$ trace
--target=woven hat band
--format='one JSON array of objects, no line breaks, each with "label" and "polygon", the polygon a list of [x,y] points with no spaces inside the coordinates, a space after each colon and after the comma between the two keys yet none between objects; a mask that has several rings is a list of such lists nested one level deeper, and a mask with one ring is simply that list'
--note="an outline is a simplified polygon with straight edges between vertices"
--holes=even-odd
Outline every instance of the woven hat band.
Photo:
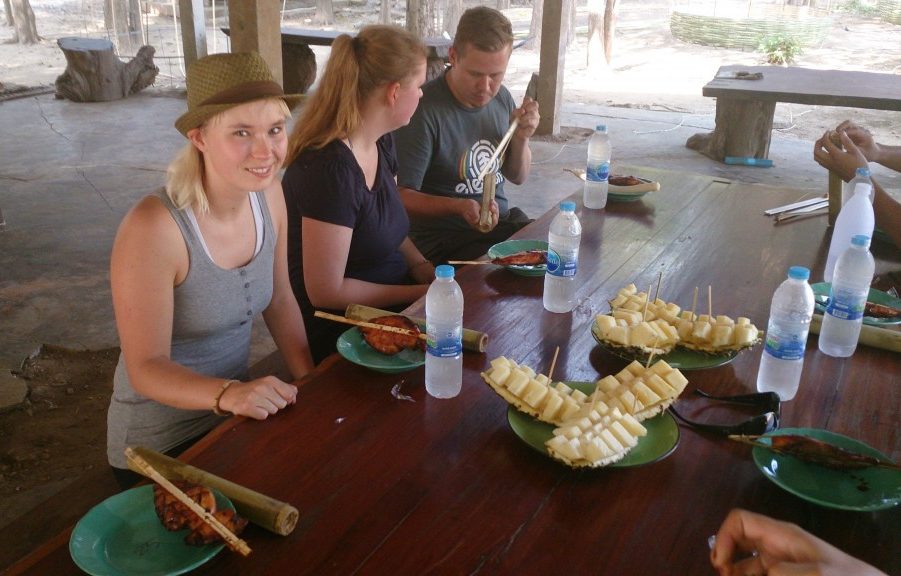
[{"label": "woven hat band", "polygon": [[274,81],[268,80],[261,80],[242,83],[230,87],[215,94],[209,98],[201,102],[200,106],[230,104],[239,104],[267,97],[284,97],[285,95],[280,85]]}]

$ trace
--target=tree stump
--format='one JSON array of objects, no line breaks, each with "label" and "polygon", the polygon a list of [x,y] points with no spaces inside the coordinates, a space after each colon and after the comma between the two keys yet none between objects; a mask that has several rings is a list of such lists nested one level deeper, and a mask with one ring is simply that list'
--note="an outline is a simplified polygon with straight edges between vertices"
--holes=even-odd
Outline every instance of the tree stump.
[{"label": "tree stump", "polygon": [[305,94],[315,80],[317,71],[315,55],[307,44],[282,43],[282,50],[283,87],[285,92],[291,94]]},{"label": "tree stump", "polygon": [[100,102],[121,99],[139,91],[153,83],[159,70],[153,63],[154,50],[153,46],[142,46],[135,57],[127,63],[119,59],[113,52],[113,45],[109,40],[72,37],[65,37],[56,41],[67,59],[67,68],[56,80],[56,97],[68,99],[77,102]]},{"label": "tree stump", "polygon": [[715,129],[710,133],[699,133],[692,136],[686,141],[686,147],[696,150],[713,159],[721,161],[727,156],[754,158],[767,158],[768,154],[776,101],[750,100],[719,97],[716,106]]}]

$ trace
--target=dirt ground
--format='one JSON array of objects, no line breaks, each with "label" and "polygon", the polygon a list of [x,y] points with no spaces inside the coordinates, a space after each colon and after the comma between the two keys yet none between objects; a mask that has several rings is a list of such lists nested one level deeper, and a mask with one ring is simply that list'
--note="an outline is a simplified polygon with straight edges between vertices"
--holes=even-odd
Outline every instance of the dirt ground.
[{"label": "dirt ground", "polygon": [[[40,355],[25,361],[19,377],[27,379],[32,393],[25,408],[0,414],[0,527],[85,471],[105,464],[105,416],[118,349],[76,352],[45,346]],[[668,22],[672,1],[621,0],[615,57],[610,67],[596,71],[585,68],[585,36],[578,38],[568,53],[564,83],[566,101],[713,115],[715,102],[701,96],[701,88],[722,64],[761,64],[761,54],[687,44],[671,38]],[[0,81],[8,91],[47,89],[66,66],[55,39],[70,35],[104,37],[100,0],[45,0],[32,2],[43,41],[35,46],[10,45],[11,29],[0,23]],[[836,18],[833,32],[822,46],[805,49],[796,62],[799,66],[896,73],[901,69],[901,28],[875,19],[846,16]],[[852,117],[871,128],[879,140],[887,144],[901,144],[901,113],[781,104],[777,108],[775,129],[783,137],[812,141],[845,118]],[[172,20],[148,15],[148,39],[157,48],[156,61],[162,71],[153,90],[178,90],[184,86]],[[524,90],[530,72],[538,69],[538,53],[520,48],[513,55],[507,79]],[[365,1],[336,3],[341,27],[352,28],[375,11],[365,9]],[[285,24],[309,27],[312,1],[289,3]],[[508,12],[517,29],[528,28],[529,10],[520,8]],[[226,39],[221,34],[209,36],[210,50],[225,51]],[[584,2],[579,2],[580,19],[584,21]],[[321,64],[328,49],[316,52]],[[110,335],[111,346],[116,342],[115,334]],[[218,25],[226,25],[222,13]]]}]

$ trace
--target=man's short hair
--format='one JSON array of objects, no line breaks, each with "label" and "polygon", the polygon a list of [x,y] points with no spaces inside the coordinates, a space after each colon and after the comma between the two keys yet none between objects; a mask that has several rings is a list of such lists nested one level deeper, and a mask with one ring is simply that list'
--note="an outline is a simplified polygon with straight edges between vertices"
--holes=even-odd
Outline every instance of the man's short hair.
[{"label": "man's short hair", "polygon": [[514,39],[511,22],[500,11],[484,6],[467,9],[462,15],[459,21],[454,39],[454,47],[458,52],[462,52],[468,43],[478,50],[485,52],[498,52],[512,45]]}]

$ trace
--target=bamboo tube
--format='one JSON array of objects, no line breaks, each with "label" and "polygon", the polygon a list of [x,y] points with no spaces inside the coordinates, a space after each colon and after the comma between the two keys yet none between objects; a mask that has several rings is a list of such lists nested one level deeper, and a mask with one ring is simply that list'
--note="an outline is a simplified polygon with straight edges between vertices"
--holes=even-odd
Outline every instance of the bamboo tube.
[{"label": "bamboo tube", "polygon": [[[371,328],[393,333],[417,337],[424,340],[426,339],[426,334],[420,332],[419,334],[407,329],[379,324],[366,321],[349,318],[320,311],[315,311],[314,316],[360,327]],[[386,313],[386,315],[391,315],[391,313]]]},{"label": "bamboo tube", "polygon": [[[861,344],[894,352],[901,352],[901,331],[862,324],[858,342]],[[824,316],[815,313],[810,324],[810,332],[819,334]]]},{"label": "bamboo tube", "polygon": [[190,498],[181,490],[161,474],[143,458],[134,452],[133,448],[127,447],[125,453],[129,465],[134,465],[140,473],[150,478],[175,497],[182,504],[196,514],[218,534],[232,550],[237,552],[246,557],[251,554],[251,550],[245,541],[240,538],[214,517],[212,513]]},{"label": "bamboo tube", "polygon": [[[182,462],[144,447],[134,447],[132,450],[155,468],[160,474],[169,479],[188,482],[216,489],[229,498],[240,515],[257,525],[276,534],[284,536],[293,532],[300,514],[295,507]],[[129,468],[136,472],[146,475],[129,460]]]},{"label": "bamboo tube", "polygon": [[[487,347],[488,335],[482,332],[464,328],[462,336],[462,344],[464,349],[475,352],[484,353]],[[365,321],[380,316],[389,315],[395,313],[363,305],[355,304],[350,304],[345,311],[345,317]],[[419,326],[421,330],[425,331],[426,327],[425,319],[408,316],[408,318]]]},{"label": "bamboo tube", "polygon": [[479,230],[484,233],[491,231],[493,227],[493,220],[490,209],[491,203],[495,197],[496,186],[497,178],[496,173],[492,172],[483,177],[482,199],[481,203],[479,221]]}]

